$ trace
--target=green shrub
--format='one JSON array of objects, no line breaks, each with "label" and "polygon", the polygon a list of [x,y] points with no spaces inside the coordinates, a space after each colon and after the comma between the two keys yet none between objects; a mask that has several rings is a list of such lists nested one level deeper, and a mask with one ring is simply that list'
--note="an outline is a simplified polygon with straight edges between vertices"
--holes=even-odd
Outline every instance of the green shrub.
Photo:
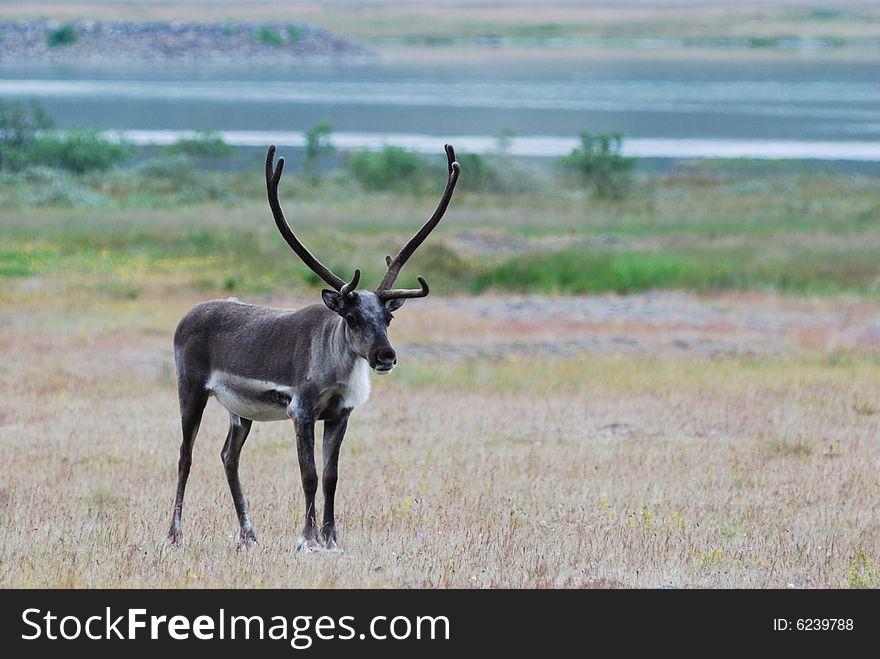
[{"label": "green shrub", "polygon": [[631,185],[631,172],[635,164],[635,159],[621,156],[622,136],[618,133],[595,135],[583,131],[580,135],[581,144],[568,155],[560,158],[559,162],[563,168],[575,174],[583,184],[593,188],[598,197],[620,199],[626,195]]},{"label": "green shrub", "polygon": [[76,129],[63,132],[46,134],[36,138],[28,148],[28,164],[41,164],[77,173],[106,170],[125,162],[133,151],[129,145],[110,141],[103,137],[98,130],[87,129]]},{"label": "green shrub", "polygon": [[65,45],[69,45],[77,42],[78,38],[73,26],[70,24],[66,24],[50,32],[47,36],[47,42],[50,47],[55,47]]},{"label": "green shrub", "polygon": [[0,99],[0,170],[17,171],[28,165],[28,150],[40,132],[50,129],[54,123],[51,118],[36,102],[28,105],[18,102],[7,103]]},{"label": "green shrub", "polygon": [[255,39],[260,43],[273,46],[279,46],[283,45],[283,37],[274,29],[267,26],[262,26],[256,31]]},{"label": "green shrub", "polygon": [[307,175],[313,180],[317,180],[320,176],[319,159],[322,153],[330,153],[334,150],[330,140],[332,129],[331,125],[327,120],[322,120],[303,133],[306,141],[305,152],[305,156],[303,167]]},{"label": "green shrub", "polygon": [[354,152],[350,159],[350,165],[353,176],[366,191],[385,191],[394,190],[399,191],[422,192],[431,181],[435,181],[441,169],[420,155],[399,147],[385,146],[379,153],[363,150]]},{"label": "green shrub", "polygon": [[26,147],[4,146],[0,146],[0,170],[15,172],[20,171],[28,166],[30,159],[29,145]]},{"label": "green shrub", "polygon": [[181,139],[165,148],[164,152],[169,155],[184,155],[197,160],[204,164],[231,157],[235,153],[235,149],[226,143],[216,131],[210,129],[198,131],[194,137]]},{"label": "green shrub", "polygon": [[302,37],[301,31],[299,27],[295,25],[289,25],[287,28],[288,39],[291,44],[298,43]]},{"label": "green shrub", "polygon": [[125,161],[132,152],[128,145],[109,141],[96,130],[73,129],[61,132],[49,132],[54,122],[38,104],[5,103],[0,99],[0,170],[15,171],[34,166],[49,166],[78,173],[111,168]]},{"label": "green shrub", "polygon": [[462,190],[481,192],[497,192],[504,191],[500,172],[494,161],[478,154],[458,154],[457,159],[466,175],[462,175],[459,184]]}]

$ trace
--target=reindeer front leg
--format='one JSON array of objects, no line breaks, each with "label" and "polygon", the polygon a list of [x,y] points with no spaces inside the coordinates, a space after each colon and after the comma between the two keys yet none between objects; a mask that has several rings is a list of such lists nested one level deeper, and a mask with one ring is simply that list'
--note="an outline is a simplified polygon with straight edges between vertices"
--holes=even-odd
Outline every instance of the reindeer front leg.
[{"label": "reindeer front leg", "polygon": [[340,449],[347,427],[350,410],[345,410],[343,414],[335,418],[325,420],[324,429],[324,437],[322,445],[323,457],[322,481],[324,498],[324,511],[322,525],[322,541],[325,548],[329,550],[338,550],[334,510],[334,504],[338,475],[338,461]]},{"label": "reindeer front leg", "polygon": [[314,429],[315,421],[313,417],[299,414],[294,417],[296,432],[297,450],[303,491],[305,498],[305,519],[303,531],[297,543],[297,550],[311,551],[320,549],[319,536],[315,512],[315,498],[318,482],[314,453]]}]

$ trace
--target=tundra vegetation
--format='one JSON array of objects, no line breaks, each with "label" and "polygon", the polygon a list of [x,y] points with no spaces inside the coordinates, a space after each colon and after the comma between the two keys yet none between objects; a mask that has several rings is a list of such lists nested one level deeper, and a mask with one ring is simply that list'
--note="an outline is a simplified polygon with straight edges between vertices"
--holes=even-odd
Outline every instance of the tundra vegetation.
[{"label": "tundra vegetation", "polygon": [[[219,406],[209,403],[196,447],[188,496],[189,544],[180,550],[162,551],[180,437],[170,340],[177,319],[197,301],[233,294],[246,301],[295,307],[318,301],[319,282],[291,256],[271,221],[260,164],[240,171],[204,171],[196,161],[223,159],[223,150],[184,144],[127,167],[9,164],[5,143],[0,185],[0,384],[0,557],[2,586],[534,586],[877,587],[880,538],[875,504],[880,494],[880,360],[878,356],[880,189],[876,176],[787,168],[775,163],[689,163],[661,175],[634,171],[625,196],[602,198],[567,180],[558,169],[523,169],[522,187],[510,187],[498,155],[462,157],[462,190],[446,219],[400,277],[410,287],[419,272],[431,277],[433,296],[423,304],[411,304],[390,329],[401,364],[390,378],[375,380],[371,404],[359,410],[344,446],[340,515],[347,553],[331,556],[297,554],[290,528],[302,504],[292,432],[286,424],[263,424],[252,432],[242,473],[263,545],[236,553],[237,529],[219,456],[228,418]],[[286,211],[297,230],[335,269],[359,262],[365,279],[381,278],[387,244],[400,244],[435,203],[437,183],[383,188],[357,178],[355,159],[407,160],[386,152],[352,155],[315,183],[307,171],[289,172]],[[467,183],[469,169],[485,168],[484,184]],[[444,163],[415,156],[426,173]],[[34,141],[49,128],[24,122]]]}]

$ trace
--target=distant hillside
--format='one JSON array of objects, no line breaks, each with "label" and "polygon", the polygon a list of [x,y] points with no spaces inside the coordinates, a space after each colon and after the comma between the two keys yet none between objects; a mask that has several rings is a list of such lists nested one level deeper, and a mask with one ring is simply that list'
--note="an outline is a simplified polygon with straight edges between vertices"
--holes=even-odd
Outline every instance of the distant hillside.
[{"label": "distant hillside", "polygon": [[109,22],[80,20],[64,23],[53,21],[20,21],[0,22],[0,61],[118,62],[175,61],[222,63],[249,61],[291,62],[373,58],[374,53],[356,42],[334,35],[323,29],[303,24],[273,22],[259,23],[235,22]]}]

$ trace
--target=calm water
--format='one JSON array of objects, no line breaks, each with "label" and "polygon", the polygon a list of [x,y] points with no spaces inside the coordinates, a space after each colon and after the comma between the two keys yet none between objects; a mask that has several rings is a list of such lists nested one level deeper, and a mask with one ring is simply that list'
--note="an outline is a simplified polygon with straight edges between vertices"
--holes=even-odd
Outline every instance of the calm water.
[{"label": "calm water", "polygon": [[654,157],[731,156],[844,159],[880,162],[880,68],[877,61],[829,61],[814,57],[788,60],[711,61],[620,59],[590,63],[519,63],[455,66],[407,66],[378,64],[336,67],[233,67],[202,69],[176,65],[163,70],[55,67],[0,67],[0,98],[36,98],[62,124],[129,130],[129,138],[143,143],[175,140],[180,131],[201,128],[221,129],[229,141],[245,146],[261,146],[270,141],[296,146],[301,140],[301,131],[324,119],[331,121],[338,146],[372,146],[393,143],[436,152],[446,139],[473,151],[489,150],[502,127],[515,131],[514,154],[548,156],[568,151],[579,131],[624,133],[630,154]]}]

